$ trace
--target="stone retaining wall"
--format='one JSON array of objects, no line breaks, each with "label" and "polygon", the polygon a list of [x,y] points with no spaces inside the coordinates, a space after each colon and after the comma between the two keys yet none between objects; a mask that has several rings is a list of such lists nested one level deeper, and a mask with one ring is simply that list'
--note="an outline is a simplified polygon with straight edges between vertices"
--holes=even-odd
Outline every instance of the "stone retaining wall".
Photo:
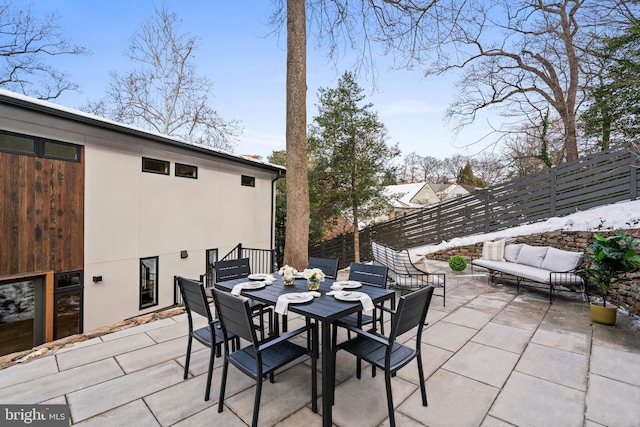
[{"label": "stone retaining wall", "polygon": [[[594,231],[554,231],[511,238],[508,242],[528,244],[534,246],[549,246],[564,250],[584,252],[586,247],[592,242]],[[636,273],[630,282],[620,284],[612,293],[609,298],[612,303],[628,310],[630,314],[640,315],[640,273]],[[427,255],[428,259],[447,261],[452,255],[460,255],[465,257],[469,263],[474,259],[481,258],[483,243],[477,243],[473,245],[457,247],[436,252]],[[640,229],[622,230],[632,236],[640,238]],[[596,233],[605,236],[612,235],[610,231],[603,230]],[[595,290],[589,289],[589,295],[595,294]]]}]

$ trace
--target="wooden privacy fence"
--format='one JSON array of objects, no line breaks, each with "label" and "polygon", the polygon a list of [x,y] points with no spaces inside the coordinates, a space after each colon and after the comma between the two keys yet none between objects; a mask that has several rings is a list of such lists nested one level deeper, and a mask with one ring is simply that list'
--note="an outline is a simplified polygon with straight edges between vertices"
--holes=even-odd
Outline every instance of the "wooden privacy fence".
[{"label": "wooden privacy fence", "polygon": [[[624,200],[634,200],[638,198],[638,187],[640,175],[638,171],[638,152],[632,144],[616,147],[518,179],[477,191],[471,194],[418,210],[387,222],[372,225],[360,231],[360,255],[362,260],[372,260],[371,241],[375,240],[397,248],[408,248],[421,245],[434,244],[457,237],[493,232],[525,224],[538,222],[553,217],[564,216],[583,210]],[[310,247],[309,256],[339,259],[341,268],[346,267],[353,259],[353,233],[347,233],[338,237]]]}]

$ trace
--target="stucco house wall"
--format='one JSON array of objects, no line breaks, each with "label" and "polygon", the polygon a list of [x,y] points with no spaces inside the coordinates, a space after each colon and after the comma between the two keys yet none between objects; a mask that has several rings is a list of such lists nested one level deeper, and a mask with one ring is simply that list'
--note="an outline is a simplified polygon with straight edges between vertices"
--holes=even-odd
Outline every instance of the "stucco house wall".
[{"label": "stucco house wall", "polygon": [[[217,247],[221,256],[239,243],[252,248],[269,249],[273,247],[274,180],[284,175],[284,168],[214,150],[198,147],[170,138],[104,120],[72,110],[2,91],[0,95],[0,130],[41,137],[83,146],[85,174],[84,225],[84,329],[88,330],[170,306],[174,301],[174,274],[197,278],[205,272],[205,251]],[[158,305],[140,311],[140,258],[158,256]],[[169,175],[142,172],[142,157],[170,161]],[[197,179],[174,176],[176,162],[198,167]],[[241,185],[241,175],[255,177],[255,187]],[[93,276],[102,276],[102,282],[93,283]],[[186,249],[188,258],[181,258],[180,253]]]}]

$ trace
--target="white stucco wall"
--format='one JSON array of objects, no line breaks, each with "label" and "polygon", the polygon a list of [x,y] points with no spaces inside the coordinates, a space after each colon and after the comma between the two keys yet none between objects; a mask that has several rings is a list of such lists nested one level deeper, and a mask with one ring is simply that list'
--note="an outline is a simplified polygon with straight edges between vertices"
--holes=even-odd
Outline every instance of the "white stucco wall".
[{"label": "white stucco wall", "polygon": [[[246,247],[271,249],[272,215],[272,181],[277,174],[272,170],[215,157],[211,155],[138,138],[134,136],[25,110],[3,110],[1,129],[83,145],[85,170],[84,291],[84,329],[88,330],[172,305],[174,300],[173,275],[197,278],[205,272],[205,250],[218,248],[221,257],[240,242]],[[139,311],[139,258],[159,256],[159,305]],[[142,156],[170,161],[170,176],[142,172]],[[198,179],[175,177],[175,162],[198,166]],[[256,177],[256,187],[241,187],[242,174]],[[187,250],[189,255],[185,260],[180,258],[180,250]],[[93,283],[92,276],[102,276],[102,283]]]}]

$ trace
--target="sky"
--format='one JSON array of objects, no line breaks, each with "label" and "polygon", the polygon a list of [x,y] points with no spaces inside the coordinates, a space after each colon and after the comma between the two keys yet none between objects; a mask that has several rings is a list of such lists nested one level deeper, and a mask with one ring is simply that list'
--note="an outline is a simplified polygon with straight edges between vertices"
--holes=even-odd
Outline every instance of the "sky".
[{"label": "sky", "polygon": [[[244,129],[234,153],[259,155],[264,159],[275,150],[285,150],[285,124],[286,34],[274,35],[268,19],[276,8],[272,0],[244,0],[240,2],[224,0],[166,0],[168,10],[176,13],[183,22],[178,31],[201,38],[194,59],[199,73],[213,81],[214,87],[210,97],[211,104],[225,120],[238,120]],[[398,143],[402,156],[412,153],[443,159],[454,154],[474,155],[483,145],[466,146],[482,138],[489,130],[486,119],[478,119],[477,124],[456,134],[452,125],[443,121],[446,109],[455,96],[455,76],[424,77],[422,70],[391,70],[391,59],[377,54],[376,61],[378,89],[374,91],[370,77],[360,75],[358,82],[367,96],[365,101],[371,103],[388,130],[390,144]],[[125,72],[135,67],[125,56],[130,36],[153,16],[154,9],[163,5],[159,0],[98,1],[76,0],[34,0],[33,5],[37,15],[56,11],[66,37],[90,50],[91,56],[67,56],[58,60],[56,66],[80,86],[82,93],[66,93],[54,102],[75,109],[89,101],[102,98],[110,80],[109,72]],[[316,41],[310,38],[307,50],[307,122],[311,122],[316,113],[318,88],[337,88],[338,77],[353,66],[354,52],[344,52],[337,65],[327,60],[326,52],[316,49]],[[28,0],[13,0],[17,6],[28,4]]]}]

